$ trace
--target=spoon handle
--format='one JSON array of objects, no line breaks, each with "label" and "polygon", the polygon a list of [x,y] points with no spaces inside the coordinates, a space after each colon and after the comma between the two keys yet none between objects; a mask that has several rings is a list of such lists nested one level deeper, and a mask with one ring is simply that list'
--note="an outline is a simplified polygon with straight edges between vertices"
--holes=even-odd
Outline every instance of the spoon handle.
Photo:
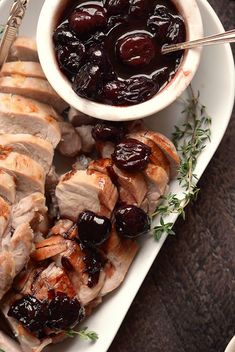
[{"label": "spoon handle", "polygon": [[235,42],[235,29],[226,32],[214,35],[191,41],[176,44],[168,45],[163,46],[162,50],[162,54],[165,54],[181,50],[188,49],[200,46],[204,46],[224,43]]},{"label": "spoon handle", "polygon": [[14,0],[13,4],[10,11],[9,17],[3,32],[0,42],[0,70],[4,63],[7,58],[8,55],[11,47],[15,39],[17,34],[23,18],[25,14],[29,0]]}]

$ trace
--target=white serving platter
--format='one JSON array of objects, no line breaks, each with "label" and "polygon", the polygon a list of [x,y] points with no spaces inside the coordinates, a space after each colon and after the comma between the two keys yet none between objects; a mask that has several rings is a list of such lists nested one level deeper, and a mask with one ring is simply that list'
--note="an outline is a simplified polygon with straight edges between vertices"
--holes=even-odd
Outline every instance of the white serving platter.
[{"label": "white serving platter", "polygon": [[[234,102],[235,91],[235,87],[234,83],[235,79],[233,57],[229,44],[225,45],[215,46],[203,49],[202,60],[198,71],[193,81],[193,87],[194,91],[200,91],[200,100],[207,108],[208,113],[212,118],[212,133],[211,142],[200,156],[195,172],[200,178],[216,150],[226,130],[231,114]],[[47,348],[49,352],[103,352],[107,351],[129,308],[134,298],[159,251],[165,240],[164,235],[160,242],[155,242],[153,238],[150,236],[143,239],[141,243],[141,249],[134,262],[122,286],[115,292],[108,296],[100,306],[85,323],[92,330],[96,331],[100,337],[95,344],[79,340],[79,338],[71,339],[59,345]],[[149,127],[161,132],[170,137],[174,129],[174,126],[183,122],[183,118],[181,114],[182,104],[179,100],[163,111],[155,115],[145,119]],[[223,27],[214,11],[206,0],[197,0],[202,14],[205,36],[223,31]],[[31,0],[27,13],[21,28],[20,34],[35,37],[37,22],[41,7],[42,7],[44,0]],[[8,16],[8,12],[12,2],[11,0],[0,0],[0,23],[4,24]],[[171,183],[170,187],[170,191],[176,193],[181,192],[176,181]],[[169,219],[172,222],[176,222],[177,215],[171,215]],[[154,225],[157,225],[159,219],[155,219]]]}]

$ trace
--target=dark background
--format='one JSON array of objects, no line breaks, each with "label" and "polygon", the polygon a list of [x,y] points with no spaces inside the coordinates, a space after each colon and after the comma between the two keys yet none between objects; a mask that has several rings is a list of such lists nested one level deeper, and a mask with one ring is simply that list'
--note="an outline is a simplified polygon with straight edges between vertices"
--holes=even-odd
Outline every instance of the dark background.
[{"label": "dark background", "polygon": [[[168,238],[153,265],[130,309],[109,351],[110,352],[223,352],[227,344],[235,332],[235,109],[229,127],[218,150],[209,165],[199,183],[201,191],[196,203],[188,207],[186,213],[187,217],[185,222],[178,220],[175,226],[177,236]],[[235,0],[209,0],[220,18],[226,30],[235,28]],[[233,54],[235,47],[233,43]]]}]

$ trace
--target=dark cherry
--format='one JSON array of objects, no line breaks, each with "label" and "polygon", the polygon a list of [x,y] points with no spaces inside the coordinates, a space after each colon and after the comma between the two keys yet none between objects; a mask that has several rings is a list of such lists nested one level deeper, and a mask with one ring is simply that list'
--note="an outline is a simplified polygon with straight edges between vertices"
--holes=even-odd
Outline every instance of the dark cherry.
[{"label": "dark cherry", "polygon": [[124,103],[123,97],[123,93],[126,88],[126,83],[122,81],[116,80],[109,82],[104,86],[102,93],[102,97],[104,101],[104,102],[116,105],[123,105]]},{"label": "dark cherry", "polygon": [[136,206],[132,205],[121,205],[123,206],[119,207],[115,213],[115,224],[116,230],[120,236],[133,238],[147,232],[150,228],[150,220],[147,214],[140,208]]},{"label": "dark cherry", "polygon": [[167,32],[165,42],[168,44],[175,44],[181,42],[183,42],[185,37],[186,36],[184,23],[181,17],[179,16],[172,16],[172,20]]},{"label": "dark cherry", "polygon": [[171,17],[171,11],[169,7],[161,4],[157,4],[155,7],[154,11],[154,15],[156,15],[160,18],[158,19],[170,19]]},{"label": "dark cherry", "polygon": [[46,304],[40,301],[31,295],[27,295],[22,298],[14,302],[11,306],[8,312],[8,316],[13,318],[20,322],[26,329],[34,333],[39,333],[43,330],[45,323],[47,319],[47,308]]},{"label": "dark cherry", "polygon": [[72,30],[79,36],[85,34],[91,33],[95,30],[99,28],[101,28],[105,26],[107,22],[106,13],[104,8],[98,5],[90,4],[92,5],[86,5],[79,8],[73,11],[69,18],[69,25]]},{"label": "dark cherry", "polygon": [[105,6],[107,10],[108,14],[112,15],[116,15],[120,14],[125,13],[126,10],[129,6],[129,1],[127,0],[106,0],[105,2]]},{"label": "dark cherry", "polygon": [[92,45],[87,52],[87,60],[92,63],[96,65],[99,65],[104,66],[107,61],[106,55],[105,55],[103,47],[99,45]]},{"label": "dark cherry", "polygon": [[49,302],[48,309],[48,316],[46,326],[52,329],[64,330],[72,327],[82,320],[84,316],[83,310],[81,306],[76,298],[70,298],[65,294],[61,292],[57,292],[54,298]]},{"label": "dark cherry", "polygon": [[109,17],[107,26],[108,30],[111,29],[112,29],[121,24],[126,24],[127,22],[127,20],[125,16],[119,15],[115,15],[117,16],[111,16]]},{"label": "dark cherry", "polygon": [[171,20],[168,18],[161,18],[158,16],[154,15],[150,17],[147,22],[147,25],[149,29],[156,37],[157,38],[157,42],[161,44],[164,43],[164,42],[166,38],[166,34],[168,31],[171,24]]},{"label": "dark cherry", "polygon": [[123,63],[136,67],[137,66],[141,66],[149,64],[155,55],[155,48],[153,40],[150,36],[142,33],[138,33],[136,34],[128,35],[118,40],[116,48],[118,54]]},{"label": "dark cherry", "polygon": [[71,45],[68,45],[60,47],[57,52],[57,56],[58,62],[60,67],[68,72],[76,74],[78,71],[81,65],[83,59],[85,55],[85,47],[81,42],[77,41]]},{"label": "dark cherry", "polygon": [[129,14],[136,17],[140,17],[145,16],[148,11],[148,0],[130,0],[130,3]]},{"label": "dark cherry", "polygon": [[124,136],[125,134],[125,130],[123,124],[118,123],[106,122],[100,122],[95,125],[92,130],[92,135],[96,142],[97,141],[108,141],[116,143],[120,141]]},{"label": "dark cherry", "polygon": [[96,246],[101,244],[107,240],[110,234],[111,230],[111,222],[107,217],[101,216],[98,215],[91,211],[84,211],[79,215],[77,223],[78,227],[78,236],[81,242],[87,244],[95,245]]},{"label": "dark cherry", "polygon": [[78,39],[71,31],[67,22],[66,23],[62,23],[54,32],[53,36],[53,40],[56,46],[56,47],[65,45],[70,44],[77,41]]},{"label": "dark cherry", "polygon": [[87,63],[80,68],[77,74],[73,83],[73,88],[76,93],[79,93],[80,96],[85,97],[93,98],[96,96],[99,89],[101,85],[101,72],[99,66],[91,64],[92,63]]},{"label": "dark cherry", "polygon": [[128,105],[137,104],[145,101],[152,97],[155,93],[156,94],[159,88],[157,82],[150,79],[146,77],[135,77],[137,78],[132,78],[128,80],[122,95],[122,101],[124,105]]},{"label": "dark cherry", "polygon": [[123,141],[116,146],[113,154],[112,155],[112,159],[114,163],[117,167],[126,171],[132,172],[144,170],[148,164],[151,152],[151,148],[135,139],[130,138]]},{"label": "dark cherry", "polygon": [[85,245],[81,247],[84,254],[83,261],[85,265],[85,269],[84,272],[88,274],[88,282],[87,286],[90,288],[94,287],[97,283],[98,283],[101,269],[103,268],[106,262],[106,261],[102,255],[96,248]]}]

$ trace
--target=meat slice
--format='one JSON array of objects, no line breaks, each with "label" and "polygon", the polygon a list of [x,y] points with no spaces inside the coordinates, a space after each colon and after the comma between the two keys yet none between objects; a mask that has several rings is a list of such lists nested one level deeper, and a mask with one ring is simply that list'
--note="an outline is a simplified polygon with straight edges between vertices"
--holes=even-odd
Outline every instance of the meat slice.
[{"label": "meat slice", "polygon": [[165,194],[168,187],[169,177],[166,171],[162,167],[149,163],[146,168],[144,172],[145,179],[148,189],[145,200],[141,206],[147,213],[152,214],[155,210],[159,202],[161,197]]},{"label": "meat slice", "polygon": [[140,206],[144,199],[147,193],[147,186],[144,177],[142,173],[134,173],[132,174],[125,171],[119,169],[115,166],[113,166],[114,173],[117,175],[118,180],[117,180],[119,187],[118,186],[119,192],[120,200],[128,204],[132,204],[140,207]]},{"label": "meat slice", "polygon": [[15,177],[17,189],[16,200],[17,201],[26,196],[34,192],[39,192],[44,193],[45,174],[41,166],[36,162],[30,158],[26,156],[13,152],[11,150],[4,148],[0,146],[0,169],[2,169],[6,172]]},{"label": "meat slice", "polygon": [[14,61],[18,60],[23,61],[29,61],[38,62],[39,60],[37,50],[36,42],[34,39],[27,37],[17,37],[11,48],[10,54],[8,58],[8,61]]},{"label": "meat slice", "polygon": [[[84,260],[87,256],[87,253],[83,251],[79,245],[72,241],[68,241],[70,242],[67,251],[64,252],[57,256],[57,260],[61,261],[61,258],[65,258],[70,264],[73,269],[72,271],[68,271],[68,275],[72,283],[78,297],[81,303],[85,306],[94,300],[99,294],[104,284],[106,275],[104,271],[101,269],[98,274],[98,278],[97,282],[93,285],[93,284],[89,285],[89,276],[87,272],[87,267]],[[91,256],[95,259],[96,257]]]},{"label": "meat slice", "polygon": [[90,163],[88,169],[89,171],[94,170],[111,176],[112,180],[117,186],[119,193],[119,197],[121,201],[126,203],[135,205],[140,207],[147,193],[147,186],[144,177],[142,173],[129,173],[125,171],[121,170],[112,164],[112,160],[107,158],[105,159],[99,159],[94,161]]},{"label": "meat slice", "polygon": [[2,298],[12,285],[13,279],[15,276],[15,264],[14,259],[11,253],[7,251],[1,251],[0,254],[0,299],[2,299]]},{"label": "meat slice", "polygon": [[48,233],[48,227],[47,210],[45,197],[42,193],[36,192],[38,193],[33,193],[22,199],[12,207],[12,221],[11,226],[16,229],[20,224],[25,223],[29,223],[32,228],[35,232],[39,231],[43,233]]},{"label": "meat slice", "polygon": [[58,116],[54,109],[47,105],[38,102],[34,100],[11,94],[0,94],[0,134],[31,134],[46,140],[52,144],[54,149],[59,142],[61,137],[60,129],[57,121],[55,121],[56,116]]},{"label": "meat slice", "polygon": [[62,268],[57,267],[55,263],[52,263],[46,267],[44,266],[31,268],[30,271],[25,273],[25,282],[22,277],[21,284],[21,294],[12,293],[8,294],[4,299],[2,303],[2,309],[5,316],[11,325],[14,332],[17,337],[24,352],[41,352],[47,345],[61,341],[66,337],[65,333],[59,330],[55,331],[54,335],[52,329],[48,331],[53,335],[39,339],[32,334],[27,330],[15,319],[8,316],[8,312],[11,305],[18,299],[22,298],[22,295],[32,295],[42,301],[51,299],[51,293],[64,292],[69,298],[75,298],[76,294],[68,277]]},{"label": "meat slice", "polygon": [[17,227],[10,240],[9,250],[13,256],[15,264],[15,275],[17,275],[25,266],[29,260],[31,251],[32,251],[33,245],[33,241],[34,237],[33,232],[31,228],[28,223],[23,223]]},{"label": "meat slice", "polygon": [[10,288],[16,275],[22,270],[27,263],[33,246],[33,233],[28,223],[24,223],[19,226],[10,238],[10,233],[4,240],[2,253],[1,251],[0,256],[0,300],[3,296]]},{"label": "meat slice", "polygon": [[76,108],[71,107],[69,110],[68,115],[68,119],[71,124],[75,127],[78,127],[84,125],[90,125],[94,120],[94,118],[84,114],[75,109]]},{"label": "meat slice", "polygon": [[32,77],[37,78],[46,79],[45,75],[42,69],[40,64],[36,62],[15,61],[13,62],[7,62],[3,65],[1,70],[0,73],[0,77],[3,76],[20,75],[28,77]]},{"label": "meat slice", "polygon": [[7,352],[23,352],[18,343],[17,343],[12,339],[10,337],[6,335],[1,331],[0,332],[0,350]]},{"label": "meat slice", "polygon": [[145,144],[151,148],[151,152],[150,159],[151,163],[156,164],[154,165],[160,166],[166,171],[169,176],[170,174],[170,166],[169,162],[167,158],[160,148],[159,148],[157,144],[152,141],[152,140],[147,138],[143,133],[139,132],[134,132],[136,133],[130,133],[128,137],[131,138],[135,139]]},{"label": "meat slice", "polygon": [[46,80],[42,79],[29,77],[25,77],[21,75],[10,75],[12,76],[0,77],[0,92],[3,93],[21,95],[27,98],[31,98],[52,106],[60,113],[64,111],[69,105],[63,101],[57,94]]},{"label": "meat slice", "polygon": [[138,246],[136,242],[132,240],[126,239],[121,239],[117,234],[115,230],[113,229],[110,237],[106,243],[102,247],[102,249],[106,255],[112,266],[107,266],[106,273],[106,279],[103,287],[101,291],[100,290],[100,295],[103,296],[117,288],[123,281],[134,258],[138,250]]},{"label": "meat slice", "polygon": [[99,154],[102,158],[111,158],[111,156],[113,153],[115,149],[115,144],[111,142],[105,142],[100,141],[96,142],[96,148]]},{"label": "meat slice", "polygon": [[0,144],[4,147],[11,148],[13,151],[30,157],[37,162],[42,166],[46,174],[48,173],[51,166],[54,154],[54,150],[52,144],[45,140],[41,138],[27,134],[2,134],[0,137]]},{"label": "meat slice", "polygon": [[59,124],[62,133],[61,140],[57,148],[61,154],[69,157],[73,157],[77,155],[81,150],[82,146],[82,142],[80,137],[71,123],[61,121]]},{"label": "meat slice", "polygon": [[86,209],[105,216],[110,217],[118,198],[118,193],[116,188],[108,176],[95,171],[89,175],[85,170],[75,170],[64,175],[56,188],[56,196],[58,201],[59,209],[61,217],[68,218],[74,221],[76,221],[79,214]]},{"label": "meat slice", "polygon": [[4,235],[8,227],[9,222],[11,213],[11,209],[7,202],[2,198],[0,196],[0,249],[1,247],[1,242],[2,238]]},{"label": "meat slice", "polygon": [[144,136],[154,142],[162,151],[164,153],[170,164],[170,169],[171,177],[175,177],[177,174],[180,162],[180,159],[175,147],[173,143],[167,138],[163,135],[157,132],[153,131],[146,131],[145,133],[144,131]]},{"label": "meat slice", "polygon": [[11,204],[15,202],[16,190],[16,188],[15,181],[13,176],[0,169],[0,197],[1,197]]},{"label": "meat slice", "polygon": [[95,140],[93,138],[91,133],[93,126],[89,125],[82,125],[84,126],[76,127],[76,130],[81,139],[82,145],[82,152],[87,153],[91,153],[94,148],[95,144]]}]

